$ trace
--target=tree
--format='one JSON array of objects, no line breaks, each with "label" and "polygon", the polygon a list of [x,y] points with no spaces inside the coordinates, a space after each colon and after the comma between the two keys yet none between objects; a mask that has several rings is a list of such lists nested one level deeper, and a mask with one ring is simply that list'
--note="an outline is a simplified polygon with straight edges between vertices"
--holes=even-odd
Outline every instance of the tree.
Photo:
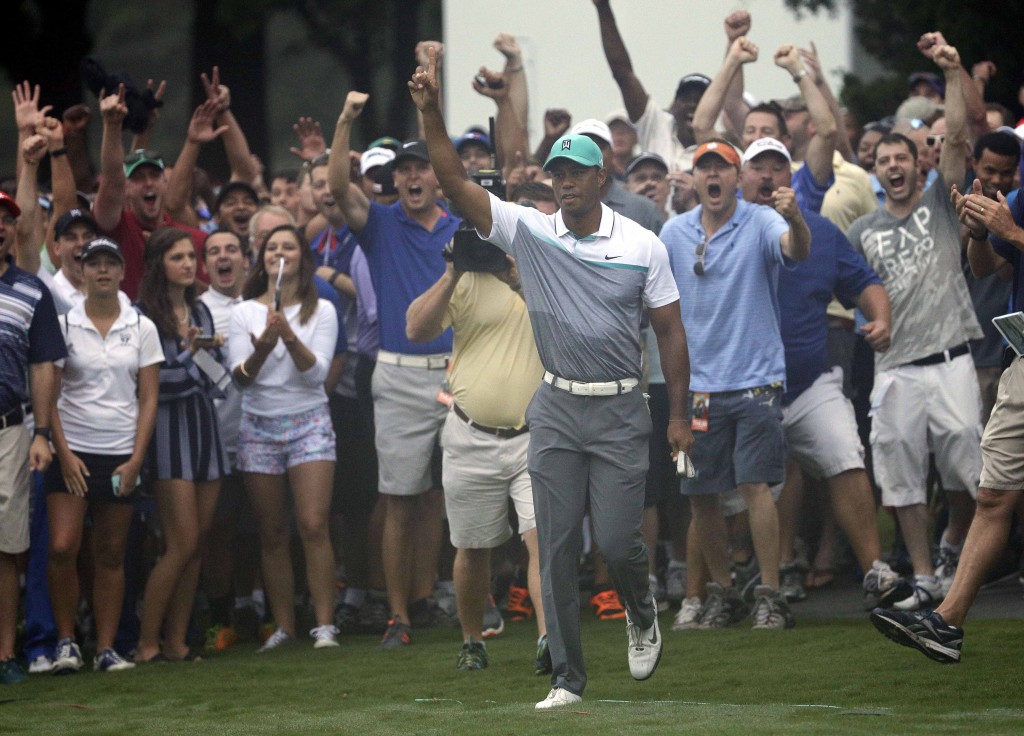
[{"label": "tree", "polygon": [[929,67],[914,45],[922,33],[939,30],[957,48],[967,69],[981,60],[993,60],[999,71],[986,90],[986,101],[996,101],[1020,112],[1017,96],[1024,56],[1024,39],[1018,26],[1024,7],[1022,0],[1008,0],[986,4],[983,12],[976,12],[971,4],[951,0],[785,0],[786,5],[799,16],[802,12],[834,12],[842,2],[853,13],[855,37],[863,48],[893,72],[881,86],[861,80],[855,91],[861,96],[876,88],[892,90],[893,79],[905,80],[907,74]]}]

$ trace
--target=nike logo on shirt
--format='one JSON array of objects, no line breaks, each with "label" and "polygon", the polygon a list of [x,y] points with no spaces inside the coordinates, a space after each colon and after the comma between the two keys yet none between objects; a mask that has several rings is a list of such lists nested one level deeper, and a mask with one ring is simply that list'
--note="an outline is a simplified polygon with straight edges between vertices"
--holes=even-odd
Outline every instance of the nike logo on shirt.
[{"label": "nike logo on shirt", "polygon": [[605,260],[610,260],[617,259],[622,257],[622,255],[618,255],[614,256],[604,255]]}]

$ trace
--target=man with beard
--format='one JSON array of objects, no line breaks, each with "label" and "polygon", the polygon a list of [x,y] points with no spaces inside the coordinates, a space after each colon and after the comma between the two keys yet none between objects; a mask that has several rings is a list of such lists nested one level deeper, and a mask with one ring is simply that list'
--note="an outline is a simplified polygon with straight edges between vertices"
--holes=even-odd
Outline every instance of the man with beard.
[{"label": "man with beard", "polygon": [[982,337],[960,266],[959,222],[949,198],[949,183],[962,182],[965,172],[966,109],[962,94],[959,55],[954,47],[944,45],[933,48],[933,58],[945,74],[947,94],[947,131],[943,146],[937,183],[922,193],[918,173],[919,148],[907,137],[895,132],[883,136],[875,148],[875,172],[885,192],[885,205],[851,224],[848,237],[884,282],[892,305],[892,343],[888,352],[875,354],[875,380],[871,398],[873,417],[871,440],[875,475],[885,506],[894,506],[914,571],[913,594],[893,605],[901,611],[932,607],[943,599],[945,585],[936,572],[949,576],[949,565],[937,571],[931,557],[927,484],[928,454],[932,452],[949,504],[949,520],[942,542],[953,551],[962,544],[972,517],[981,466],[980,392],[967,342]]}]

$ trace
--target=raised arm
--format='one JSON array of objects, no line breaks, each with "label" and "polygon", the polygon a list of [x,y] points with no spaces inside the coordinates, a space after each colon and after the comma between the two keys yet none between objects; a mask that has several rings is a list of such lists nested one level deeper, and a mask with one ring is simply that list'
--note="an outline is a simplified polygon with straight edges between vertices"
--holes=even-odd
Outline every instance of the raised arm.
[{"label": "raised arm", "polygon": [[[973,144],[980,136],[989,133],[983,91],[975,82],[970,73],[961,65],[959,69],[960,85],[960,92],[958,96],[964,105],[967,132],[965,137]],[[937,31],[923,34],[918,41],[917,46],[926,58],[933,59],[935,49],[948,44],[941,32]],[[945,105],[949,106],[950,96],[949,86],[947,81]],[[991,69],[985,66],[985,71],[994,73],[995,67],[989,62]]]},{"label": "raised arm", "polygon": [[250,184],[257,174],[247,140],[237,120],[231,111],[231,97],[229,88],[220,83],[219,68],[215,65],[209,78],[204,72],[201,77],[208,99],[217,102],[217,116],[214,124],[223,128],[223,141],[231,172],[231,181],[243,181]]},{"label": "raised arm", "polygon": [[38,175],[39,163],[47,151],[47,140],[42,134],[32,134],[21,143],[20,154],[22,161],[17,185],[16,202],[21,212],[16,225],[16,240],[15,261],[18,267],[33,274],[37,272],[41,263],[39,246],[43,241],[43,224],[38,199]]},{"label": "raised arm", "polygon": [[131,143],[131,149],[149,148],[152,132],[159,117],[159,109],[163,104],[162,99],[166,91],[166,81],[163,79],[154,91],[154,79],[148,79],[146,87],[146,97],[151,95],[155,105],[150,108],[145,127],[143,131],[133,136]]},{"label": "raised arm", "polygon": [[826,100],[817,86],[814,79],[805,67],[798,48],[793,45],[784,45],[777,50],[774,58],[776,65],[786,70],[797,84],[811,120],[815,127],[815,132],[808,144],[805,161],[816,183],[823,187],[832,177],[832,162],[838,131],[838,127]]},{"label": "raised arm", "polygon": [[74,164],[68,151],[67,155],[58,152],[66,146],[66,125],[42,125],[39,132],[47,137],[47,147],[50,154],[52,204],[50,222],[44,234],[46,249],[52,263],[56,266],[61,265],[54,233],[54,227],[58,219],[66,212],[79,206],[77,195],[77,187],[74,171]]},{"label": "raised arm", "polygon": [[[20,85],[16,85],[12,93],[12,98],[14,105],[15,119],[18,130],[18,151],[22,151],[22,146],[25,140],[36,133],[36,128],[46,114],[51,110],[51,106],[47,106],[40,110],[39,105],[41,90],[38,84],[33,87],[28,81],[23,81]],[[21,168],[23,162],[21,157],[16,156],[16,176],[20,178]]]},{"label": "raised arm", "polygon": [[511,98],[509,85],[505,75],[482,68],[479,73],[486,81],[482,84],[474,78],[473,86],[475,91],[484,96],[493,99],[497,107],[497,113],[495,125],[495,146],[498,169],[506,167],[513,163],[516,153],[528,150],[528,141],[525,121],[518,116]]},{"label": "raised arm", "polygon": [[744,64],[756,61],[758,56],[758,46],[745,37],[738,37],[731,44],[721,68],[703,94],[694,112],[693,123],[694,136],[697,143],[701,143],[717,135],[714,125],[722,111],[726,95],[734,76]]},{"label": "raised arm", "polygon": [[963,181],[966,171],[966,166],[964,152],[967,139],[966,110],[961,88],[962,86],[960,58],[956,48],[947,45],[933,47],[933,60],[943,70],[946,82],[946,98],[945,113],[947,130],[941,151],[939,169],[947,185],[957,184]]},{"label": "raised arm", "polygon": [[[728,128],[737,138],[741,137],[745,119],[749,107],[743,99],[745,85],[742,65],[734,75],[726,91],[723,108]],[[736,38],[749,36],[752,23],[749,11],[741,10],[732,13],[724,19],[724,24],[727,40],[726,54],[728,54]]]},{"label": "raised arm", "polygon": [[[505,66],[503,70],[504,80],[508,88],[508,97],[521,128],[526,131],[528,126],[529,112],[527,78],[525,72],[521,48],[515,36],[507,33],[499,33],[494,42],[494,46],[505,58]],[[527,147],[519,150],[527,151]]]},{"label": "raised arm", "polygon": [[614,79],[619,87],[627,113],[632,122],[636,122],[642,115],[647,105],[648,95],[641,82],[634,72],[629,55],[617,26],[610,4],[610,0],[593,0],[598,16],[603,50]]},{"label": "raised arm", "polygon": [[215,127],[218,116],[218,104],[216,100],[207,99],[195,109],[187,129],[185,141],[169,177],[164,199],[164,205],[171,217],[182,223],[197,223],[196,215],[191,206],[192,183],[196,164],[202,145],[226,133],[227,126]]},{"label": "raised arm", "polygon": [[369,216],[370,202],[360,188],[351,182],[349,153],[351,129],[353,122],[361,113],[369,97],[366,93],[351,91],[347,95],[343,109],[338,118],[328,161],[327,171],[328,185],[332,194],[342,210],[349,228],[358,235],[365,227]]},{"label": "raised arm", "polygon": [[835,146],[846,161],[855,162],[855,154],[845,133],[842,109],[832,91],[820,63],[820,58],[815,44],[811,41],[809,49],[800,49],[800,54],[808,73],[813,79],[815,85],[826,101],[831,114],[837,126],[837,133]]},{"label": "raised arm", "polygon": [[558,108],[546,110],[544,116],[544,136],[534,152],[534,158],[540,161],[545,161],[551,147],[570,127],[572,118],[569,110]]},{"label": "raised arm", "polygon": [[440,107],[440,81],[437,73],[435,49],[431,47],[427,49],[428,64],[425,69],[421,66],[417,68],[408,84],[412,99],[422,116],[431,164],[444,193],[471,224],[482,233],[490,233],[493,225],[489,195],[484,189],[468,179],[465,170],[448,134]]},{"label": "raised arm", "polygon": [[117,93],[101,97],[100,102],[100,110],[103,127],[101,150],[101,175],[99,187],[93,207],[93,214],[101,231],[110,231],[117,227],[124,205],[126,186],[126,177],[124,171],[124,162],[125,156],[121,125],[128,111],[125,101],[125,86],[120,84]]}]

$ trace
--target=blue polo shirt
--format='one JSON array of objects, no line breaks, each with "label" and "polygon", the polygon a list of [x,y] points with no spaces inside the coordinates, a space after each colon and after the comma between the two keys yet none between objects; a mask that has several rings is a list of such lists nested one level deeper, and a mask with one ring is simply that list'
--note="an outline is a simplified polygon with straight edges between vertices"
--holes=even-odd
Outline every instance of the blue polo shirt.
[{"label": "blue polo shirt", "polygon": [[7,413],[30,399],[27,373],[30,365],[55,361],[68,355],[52,296],[47,288],[39,278],[16,267],[8,255],[6,270],[0,278],[0,413]]},{"label": "blue polo shirt", "polygon": [[834,294],[846,308],[852,307],[857,296],[870,285],[883,283],[837,227],[824,217],[806,210],[801,211],[812,235],[810,255],[791,269],[782,269],[779,276],[778,295],[781,317],[781,330],[785,353],[787,391],[783,400],[784,404],[790,403],[828,369],[827,341],[828,335],[827,308]]},{"label": "blue polo shirt", "polygon": [[[1010,263],[1013,268],[1013,279],[1009,311],[1019,311],[1024,310],[1024,280],[1021,267],[1021,251],[1011,244],[992,235],[990,241],[996,253]],[[1024,227],[1024,200],[1021,196],[1021,188],[1011,192],[1007,199],[1009,207],[1015,222],[1019,227]]]},{"label": "blue polo shirt", "polygon": [[331,303],[336,312],[338,327],[338,331],[334,353],[334,357],[348,353],[348,340],[341,298],[336,289],[325,280],[314,274],[313,281],[319,298],[324,299]]},{"label": "blue polo shirt", "polygon": [[830,172],[830,176],[825,185],[819,185],[812,175],[808,166],[804,164],[792,174],[791,183],[797,203],[803,212],[811,211],[815,213],[820,213],[824,197],[829,188],[835,183],[834,173]]},{"label": "blue polo shirt", "polygon": [[668,251],[670,264],[679,292],[682,317],[687,333],[691,367],[690,390],[706,392],[732,391],[784,381],[786,376],[777,291],[779,266],[793,263],[783,256],[780,239],[790,226],[774,209],[739,199],[733,217],[708,240],[703,276],[694,273],[697,246],[707,239],[701,223],[702,206],[669,220],[660,233]]},{"label": "blue polo shirt", "polygon": [[394,353],[424,355],[450,353],[452,346],[452,333],[449,328],[439,337],[427,343],[412,342],[406,336],[406,312],[412,301],[430,288],[444,273],[446,264],[440,253],[454,235],[461,221],[441,205],[443,212],[431,232],[404,213],[399,201],[391,205],[371,203],[366,226],[356,235],[370,265],[370,273],[377,299],[378,319],[380,327],[380,348]]},{"label": "blue polo shirt", "polygon": [[[358,247],[357,239],[346,224],[334,230],[329,225],[315,237],[310,244],[316,267],[327,266],[348,276],[352,275],[351,263],[353,255]],[[349,351],[355,352],[356,348],[355,339],[358,329],[357,305],[356,300],[340,293],[331,286],[334,298],[327,297],[317,286],[322,298],[328,298],[339,310],[339,325],[344,324],[344,330],[352,341],[348,346]]]}]

